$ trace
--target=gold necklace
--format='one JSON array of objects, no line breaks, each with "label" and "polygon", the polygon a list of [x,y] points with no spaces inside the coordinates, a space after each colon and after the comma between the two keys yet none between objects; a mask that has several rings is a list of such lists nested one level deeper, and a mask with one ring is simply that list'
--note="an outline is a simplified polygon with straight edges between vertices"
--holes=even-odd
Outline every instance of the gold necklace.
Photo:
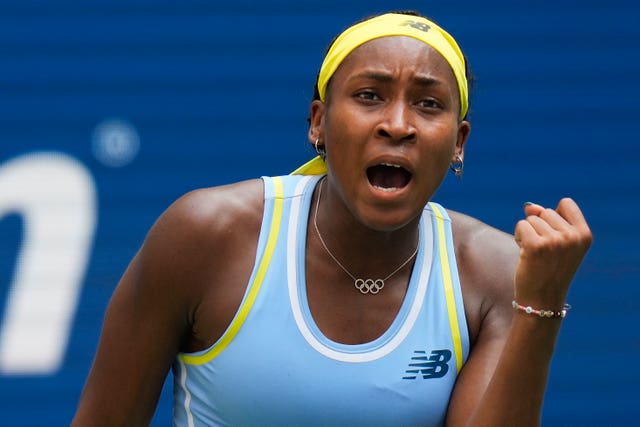
[{"label": "gold necklace", "polygon": [[415,249],[408,259],[383,279],[373,279],[369,278],[365,279],[357,278],[333,255],[324,241],[317,225],[317,216],[319,203],[322,191],[323,181],[318,190],[318,195],[314,212],[313,223],[316,233],[322,245],[328,254],[339,267],[350,277],[354,280],[354,286],[363,294],[377,294],[383,289],[385,282],[409,263],[414,258],[418,251],[419,244],[417,244]]}]

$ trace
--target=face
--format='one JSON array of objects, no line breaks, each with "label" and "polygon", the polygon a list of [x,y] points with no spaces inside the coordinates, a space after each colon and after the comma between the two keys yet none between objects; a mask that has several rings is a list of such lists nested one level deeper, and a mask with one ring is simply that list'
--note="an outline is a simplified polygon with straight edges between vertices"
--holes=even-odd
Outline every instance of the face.
[{"label": "face", "polygon": [[416,219],[442,182],[451,162],[457,154],[463,157],[463,148],[470,130],[469,122],[459,120],[460,103],[456,80],[446,60],[431,47],[411,37],[394,36],[375,39],[356,48],[343,62],[332,77],[327,90],[326,102],[314,101],[311,110],[310,142],[318,140],[326,146],[329,187],[337,207],[343,208],[363,224],[378,230],[394,230]]}]

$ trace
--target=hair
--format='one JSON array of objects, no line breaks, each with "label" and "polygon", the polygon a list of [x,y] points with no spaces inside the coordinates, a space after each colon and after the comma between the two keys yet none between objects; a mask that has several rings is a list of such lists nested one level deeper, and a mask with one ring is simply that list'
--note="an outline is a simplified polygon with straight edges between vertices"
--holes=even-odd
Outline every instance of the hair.
[{"label": "hair", "polygon": [[[466,56],[463,51],[465,71],[465,76],[468,82],[469,94],[469,98],[475,82],[475,78],[472,73]],[[427,19],[438,25],[436,21],[414,10],[401,10],[397,11],[392,11],[388,13],[403,14],[401,15],[415,16]],[[312,101],[320,99],[318,88],[319,70],[318,72],[313,89],[313,96]],[[325,55],[327,54],[339,36],[339,34],[333,37],[333,38],[325,50]],[[371,15],[354,23],[352,26],[365,21],[380,15]],[[467,119],[469,115],[470,105],[471,105],[469,101],[469,108],[463,120]],[[308,119],[309,123],[310,119]]]}]

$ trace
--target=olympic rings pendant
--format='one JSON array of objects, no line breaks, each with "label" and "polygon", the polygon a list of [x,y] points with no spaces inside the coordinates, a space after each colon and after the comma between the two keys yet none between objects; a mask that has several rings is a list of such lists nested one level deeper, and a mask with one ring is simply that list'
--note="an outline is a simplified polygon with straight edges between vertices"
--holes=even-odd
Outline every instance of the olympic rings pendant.
[{"label": "olympic rings pendant", "polygon": [[376,294],[380,292],[384,287],[385,283],[383,279],[375,279],[377,280],[369,279],[356,279],[354,283],[355,287],[363,294]]}]

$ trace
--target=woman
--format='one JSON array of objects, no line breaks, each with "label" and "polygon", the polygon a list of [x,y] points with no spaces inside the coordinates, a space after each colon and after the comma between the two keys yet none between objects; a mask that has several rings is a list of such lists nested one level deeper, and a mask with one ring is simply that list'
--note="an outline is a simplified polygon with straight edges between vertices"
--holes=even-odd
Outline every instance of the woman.
[{"label": "woman", "polygon": [[122,278],[109,305],[96,358],[80,402],[74,425],[140,425],[150,422],[168,369],[174,372],[174,422],[179,425],[538,425],[549,367],[561,319],[566,315],[565,298],[571,281],[590,244],[592,235],[577,205],[570,199],[562,199],[555,210],[528,203],[513,236],[430,202],[450,167],[461,174],[469,130],[466,62],[454,39],[436,24],[420,16],[394,13],[371,18],[346,30],[333,43],[318,74],[317,97],[311,104],[309,139],[320,155],[290,176],[256,180],[191,192],[174,203],[158,220]]}]

